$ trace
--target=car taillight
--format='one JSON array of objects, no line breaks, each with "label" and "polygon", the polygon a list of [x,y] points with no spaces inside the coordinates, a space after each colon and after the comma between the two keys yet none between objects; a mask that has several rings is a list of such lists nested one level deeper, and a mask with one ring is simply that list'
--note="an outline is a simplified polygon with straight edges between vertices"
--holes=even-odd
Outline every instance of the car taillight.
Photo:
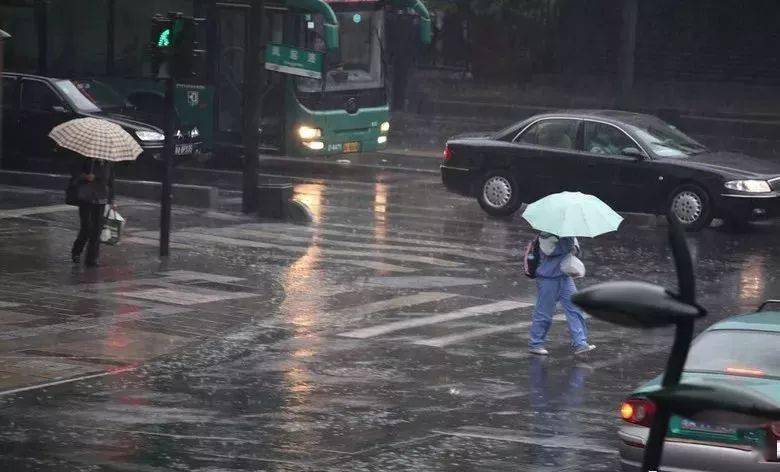
[{"label": "car taillight", "polygon": [[452,156],[452,150],[448,143],[443,152],[443,158],[444,162],[447,162],[451,160]]},{"label": "car taillight", "polygon": [[767,446],[766,457],[767,461],[776,462],[780,462],[780,422],[773,422],[767,428]]},{"label": "car taillight", "polygon": [[630,423],[648,427],[651,425],[654,416],[656,412],[656,406],[652,401],[645,399],[631,398],[624,401],[620,407],[620,414],[622,419]]}]

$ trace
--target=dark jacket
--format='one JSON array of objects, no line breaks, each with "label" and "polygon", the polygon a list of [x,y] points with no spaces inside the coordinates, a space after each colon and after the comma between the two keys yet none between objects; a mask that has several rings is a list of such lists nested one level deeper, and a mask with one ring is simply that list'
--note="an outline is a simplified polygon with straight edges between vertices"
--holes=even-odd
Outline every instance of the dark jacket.
[{"label": "dark jacket", "polygon": [[[80,158],[74,166],[72,170],[72,175],[76,183],[78,190],[78,200],[85,203],[102,204],[113,204],[114,200],[114,172],[112,163],[101,160],[84,158]],[[92,182],[87,182],[83,176],[88,174],[94,174],[95,178]]]}]

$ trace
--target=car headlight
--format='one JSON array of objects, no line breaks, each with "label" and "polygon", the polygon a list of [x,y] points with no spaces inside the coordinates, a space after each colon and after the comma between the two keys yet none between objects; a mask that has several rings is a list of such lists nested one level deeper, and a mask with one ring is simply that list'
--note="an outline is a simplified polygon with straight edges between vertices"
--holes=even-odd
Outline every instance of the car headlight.
[{"label": "car headlight", "polygon": [[142,141],[146,142],[147,141],[163,141],[166,137],[161,133],[153,131],[142,130],[135,132],[136,136]]},{"label": "car headlight", "polygon": [[192,129],[189,134],[191,138],[196,138],[200,136],[200,133],[197,127],[196,127]]},{"label": "car headlight", "polygon": [[315,139],[320,138],[322,134],[321,129],[307,126],[303,125],[298,128],[298,134],[301,139],[306,140],[311,140]]},{"label": "car headlight", "polygon": [[390,128],[390,123],[386,121],[386,122],[381,123],[380,127],[380,131],[383,133],[385,133],[389,132]]},{"label": "car headlight", "polygon": [[771,188],[768,182],[761,180],[736,180],[727,182],[724,184],[726,188],[738,191],[752,193],[758,193],[771,192]]}]

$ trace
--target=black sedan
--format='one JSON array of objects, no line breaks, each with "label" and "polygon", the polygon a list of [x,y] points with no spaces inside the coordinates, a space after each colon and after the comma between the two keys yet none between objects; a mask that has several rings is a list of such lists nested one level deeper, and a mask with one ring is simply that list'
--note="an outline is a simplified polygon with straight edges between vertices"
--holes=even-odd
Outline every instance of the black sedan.
[{"label": "black sedan", "polygon": [[[18,73],[2,73],[2,113],[4,164],[24,168],[28,159],[46,157],[53,153],[56,144],[47,136],[53,127],[75,118],[92,117],[108,120],[119,125],[133,136],[144,150],[141,159],[154,158],[159,159],[163,146],[162,116],[142,112],[106,83],[96,80],[59,79]],[[177,130],[175,144],[175,155],[182,157],[196,153],[200,144],[200,131],[196,128]]]},{"label": "black sedan", "polygon": [[780,215],[780,164],[735,153],[712,151],[665,122],[653,116],[619,111],[584,110],[537,115],[496,133],[454,137],[447,142],[441,172],[444,185],[453,192],[476,198],[486,213],[499,216],[512,214],[523,204],[560,191],[576,191],[596,195],[618,211],[663,214],[678,221],[690,231],[707,227],[714,217],[740,222]]}]

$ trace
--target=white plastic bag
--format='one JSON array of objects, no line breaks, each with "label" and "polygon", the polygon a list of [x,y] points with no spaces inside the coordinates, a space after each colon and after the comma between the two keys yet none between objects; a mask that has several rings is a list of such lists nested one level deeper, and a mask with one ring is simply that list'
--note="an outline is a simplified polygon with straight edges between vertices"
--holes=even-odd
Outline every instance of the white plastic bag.
[{"label": "white plastic bag", "polygon": [[106,205],[106,210],[104,214],[105,217],[103,227],[100,236],[101,243],[109,245],[117,245],[121,239],[121,235],[125,220],[117,211]]},{"label": "white plastic bag", "polygon": [[561,261],[561,269],[563,273],[574,278],[580,278],[586,276],[586,270],[584,265],[582,261],[577,257],[573,254],[569,254]]}]

